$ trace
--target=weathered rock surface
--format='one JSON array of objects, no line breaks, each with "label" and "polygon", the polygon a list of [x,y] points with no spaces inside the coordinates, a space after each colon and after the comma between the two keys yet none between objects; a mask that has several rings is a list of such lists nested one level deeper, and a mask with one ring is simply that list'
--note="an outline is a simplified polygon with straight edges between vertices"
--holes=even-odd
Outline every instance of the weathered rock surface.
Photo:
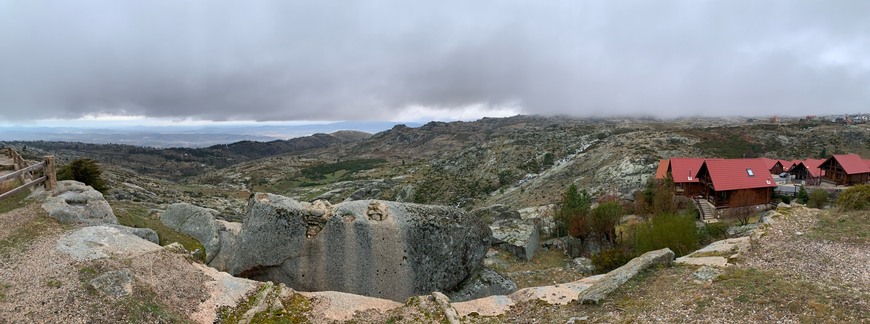
[{"label": "weathered rock surface", "polygon": [[490,224],[498,220],[507,219],[521,219],[520,212],[510,209],[507,205],[497,204],[486,207],[477,209],[476,209],[471,212],[472,216],[476,217],[480,219],[484,222]]},{"label": "weathered rock surface", "polygon": [[[332,206],[325,202],[301,203],[283,196],[259,193],[249,200],[249,210],[239,230],[236,241],[222,246],[218,255],[210,264],[236,275],[254,279],[281,282],[297,290],[310,291],[340,291],[400,301],[412,296],[427,294],[433,291],[450,291],[479,269],[490,242],[491,232],[486,225],[456,208],[364,200],[345,202]],[[235,235],[232,230],[224,230],[222,236],[231,237]]]},{"label": "weathered rock surface", "polygon": [[749,235],[743,237],[727,239],[714,242],[692,253],[676,259],[675,263],[679,264],[696,265],[719,267],[724,267],[728,265],[729,259],[735,258],[741,253],[748,252],[751,246]]},{"label": "weathered rock surface", "polygon": [[42,205],[43,209],[47,211],[49,216],[64,223],[81,223],[89,225],[118,224],[118,221],[111,208],[104,198],[102,194],[91,187],[77,181],[65,180],[67,181],[59,181],[57,187],[45,201]]},{"label": "weathered rock surface", "polygon": [[666,248],[658,250],[651,251],[633,259],[626,264],[604,275],[593,285],[579,294],[579,300],[585,304],[596,304],[605,298],[608,294],[645,269],[658,265],[669,266],[674,258],[674,252]]},{"label": "weathered rock surface", "polygon": [[113,298],[119,298],[132,294],[134,277],[132,272],[128,269],[122,269],[124,270],[110,271],[105,273],[89,281],[89,284],[94,288]]},{"label": "weathered rock surface", "polygon": [[493,244],[497,245],[503,249],[509,251],[521,259],[527,260],[531,260],[538,248],[540,244],[538,231],[536,226],[531,220],[511,219],[501,219],[494,222],[490,227],[493,238]]},{"label": "weathered rock surface", "polygon": [[62,238],[58,242],[56,248],[60,251],[68,254],[75,259],[81,261],[101,259],[117,255],[127,256],[154,251],[162,249],[161,246],[145,240],[126,231],[114,227],[106,226],[92,226],[77,230]]},{"label": "weathered rock surface", "polygon": [[709,266],[703,266],[693,273],[694,278],[696,283],[702,283],[709,282],[717,278],[721,274],[721,270],[717,268]]},{"label": "weathered rock surface", "polygon": [[160,215],[160,219],[163,224],[180,232],[191,236],[199,241],[205,249],[206,257],[206,262],[210,262],[217,254],[221,247],[220,234],[220,228],[218,223],[215,218],[217,211],[210,209],[199,207],[186,203],[177,203],[171,205]]},{"label": "weathered rock surface", "polygon": [[402,307],[402,304],[391,300],[333,291],[327,291],[323,292],[299,292],[300,294],[313,300],[315,305],[313,312],[315,317],[331,321],[347,321],[353,319],[356,313],[371,310],[382,312],[397,308]]},{"label": "weathered rock surface", "polygon": [[457,291],[448,294],[451,301],[458,302],[495,295],[507,295],[512,293],[517,290],[517,286],[515,282],[488,268],[484,268],[471,276],[462,283]]},{"label": "weathered rock surface", "polygon": [[570,267],[576,271],[581,272],[585,274],[591,274],[595,272],[596,268],[593,263],[591,259],[583,257],[574,258],[571,262]]},{"label": "weathered rock surface", "polygon": [[159,237],[156,231],[152,229],[148,228],[137,228],[120,225],[108,225],[108,226],[119,229],[126,232],[156,244],[159,244]]},{"label": "weathered rock surface", "polygon": [[553,217],[553,211],[554,205],[546,205],[542,206],[530,207],[518,210],[520,214],[521,219],[526,220],[531,220],[538,228],[541,233],[548,236],[554,235],[556,227],[555,221]]}]

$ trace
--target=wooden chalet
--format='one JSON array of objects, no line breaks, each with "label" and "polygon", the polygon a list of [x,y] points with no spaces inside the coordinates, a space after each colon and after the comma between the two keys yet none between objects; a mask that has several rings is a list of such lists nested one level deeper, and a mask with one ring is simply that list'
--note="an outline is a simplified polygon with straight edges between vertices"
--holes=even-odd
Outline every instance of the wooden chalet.
[{"label": "wooden chalet", "polygon": [[778,175],[784,172],[784,165],[778,160],[771,159],[767,158],[761,158],[761,159],[765,164],[770,174],[774,174]]},{"label": "wooden chalet", "polygon": [[851,185],[864,184],[870,182],[870,167],[866,161],[856,154],[846,154],[844,155],[834,155],[821,163],[820,168],[824,173],[822,180],[838,185]]},{"label": "wooden chalet", "polygon": [[825,173],[820,168],[820,166],[826,159],[807,159],[799,162],[788,171],[793,176],[795,180],[800,180],[805,181],[809,184],[819,185],[820,177]]},{"label": "wooden chalet", "polygon": [[[698,179],[702,196],[709,201],[717,208],[753,206],[770,203],[772,192],[776,185],[770,174],[770,169],[763,159],[709,159],[704,161],[697,174],[696,179]],[[746,193],[739,196],[743,196],[748,199],[742,201],[737,200],[739,193]]]},{"label": "wooden chalet", "polygon": [[699,181],[696,176],[705,160],[702,158],[670,158],[667,173],[673,180],[676,194],[693,197],[701,194],[701,186]]}]

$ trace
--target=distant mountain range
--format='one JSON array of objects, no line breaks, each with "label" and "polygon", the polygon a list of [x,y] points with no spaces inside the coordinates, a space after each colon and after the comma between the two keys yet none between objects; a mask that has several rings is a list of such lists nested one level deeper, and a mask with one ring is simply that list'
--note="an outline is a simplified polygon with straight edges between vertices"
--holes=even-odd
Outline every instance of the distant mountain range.
[{"label": "distant mountain range", "polygon": [[[97,144],[121,144],[160,148],[180,147],[195,148],[246,141],[263,142],[301,137],[319,133],[332,133],[344,130],[357,131],[367,133],[375,133],[389,129],[402,123],[374,121],[370,122],[340,122],[321,124],[297,125],[239,125],[217,126],[144,126],[109,128],[86,128],[23,126],[0,127],[0,140],[9,141],[61,141]],[[410,127],[417,127],[421,124],[404,124]]]}]

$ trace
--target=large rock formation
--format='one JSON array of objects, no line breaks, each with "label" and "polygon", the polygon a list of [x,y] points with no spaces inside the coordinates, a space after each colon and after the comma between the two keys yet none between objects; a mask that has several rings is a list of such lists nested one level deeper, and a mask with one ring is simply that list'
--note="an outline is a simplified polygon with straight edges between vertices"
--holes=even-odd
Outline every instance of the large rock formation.
[{"label": "large rock formation", "polygon": [[479,269],[490,242],[491,231],[485,224],[456,208],[364,200],[346,202],[333,206],[327,202],[301,203],[283,196],[259,193],[251,198],[247,214],[239,230],[226,224],[220,234],[222,247],[210,265],[233,274],[255,279],[282,282],[295,289],[310,291],[334,290],[400,301],[412,296],[438,291],[450,291]]},{"label": "large rock formation", "polygon": [[77,181],[68,180],[58,182],[58,186],[46,199],[42,206],[48,213],[50,217],[65,223],[79,223],[91,225],[118,224],[118,221],[111,208],[104,198],[102,194],[91,187]]},{"label": "large rock formation", "polygon": [[538,230],[534,223],[530,220],[512,219],[500,219],[489,226],[493,234],[493,243],[503,249],[509,251],[519,258],[527,261],[532,259],[540,244]]},{"label": "large rock formation", "polygon": [[220,235],[221,228],[215,217],[217,211],[210,209],[199,207],[186,203],[176,203],[171,205],[161,214],[160,219],[163,224],[182,233],[189,235],[199,241],[205,249],[206,258],[206,262],[210,262],[215,256],[221,248]]}]

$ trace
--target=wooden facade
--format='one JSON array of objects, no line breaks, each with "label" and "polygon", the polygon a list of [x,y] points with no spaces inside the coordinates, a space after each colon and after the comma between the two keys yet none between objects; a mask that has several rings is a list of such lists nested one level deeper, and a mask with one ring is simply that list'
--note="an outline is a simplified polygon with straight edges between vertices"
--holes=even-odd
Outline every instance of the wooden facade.
[{"label": "wooden facade", "polygon": [[823,179],[837,185],[842,185],[847,186],[863,184],[870,182],[870,169],[860,157],[853,155],[835,155],[828,159],[819,166],[823,173]]},{"label": "wooden facade", "polygon": [[[743,189],[719,191],[715,190],[709,174],[699,175],[701,190],[700,196],[709,201],[717,208],[743,207],[767,204],[771,202],[772,193],[773,187],[768,187]],[[745,196],[740,198],[741,194]]]}]

